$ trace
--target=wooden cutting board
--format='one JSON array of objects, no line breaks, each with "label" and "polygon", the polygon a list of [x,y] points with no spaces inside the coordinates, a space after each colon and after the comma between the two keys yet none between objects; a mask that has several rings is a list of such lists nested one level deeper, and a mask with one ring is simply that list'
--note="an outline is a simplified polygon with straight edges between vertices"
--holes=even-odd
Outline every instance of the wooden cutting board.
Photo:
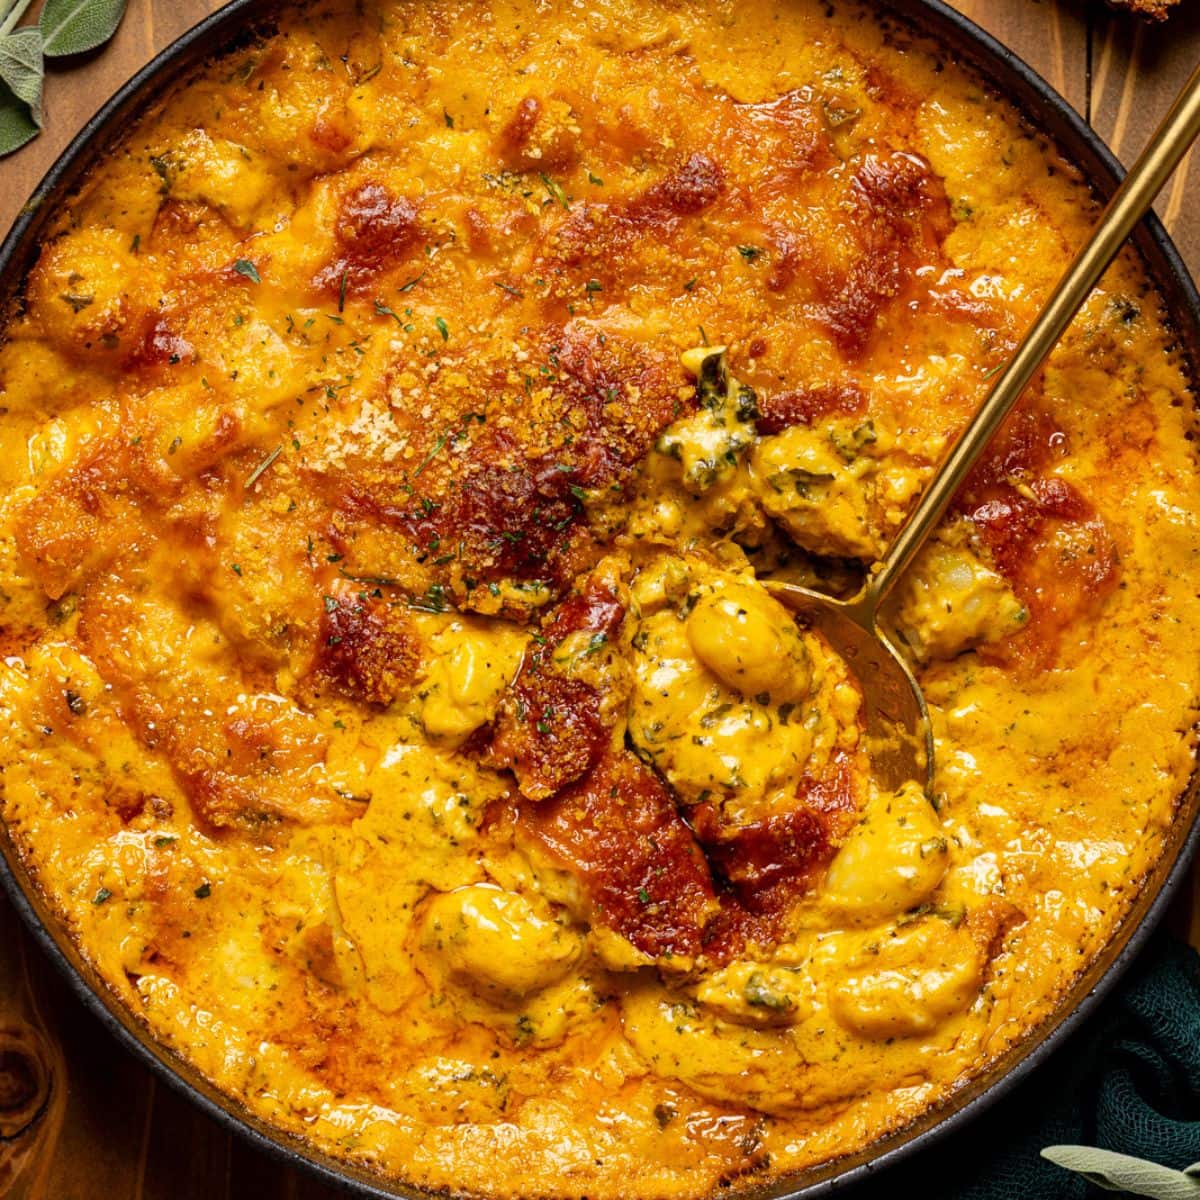
[{"label": "wooden cutting board", "polygon": [[[28,939],[8,904],[0,899],[0,1197],[31,1200],[325,1200],[339,1194],[244,1147],[129,1058],[74,999]],[[1185,0],[1168,25],[1148,26],[1084,0],[957,0],[957,7],[1016,50],[1083,113],[1124,162],[1133,158],[1200,53],[1200,4]],[[131,0],[121,29],[106,51],[70,68],[51,67],[47,81],[48,131],[14,157],[0,161],[0,229],[6,229],[48,165],[106,96],[171,40],[220,4],[215,0]],[[1200,270],[1200,160],[1186,163],[1159,202],[1159,210],[1194,273]],[[1199,890],[1194,870],[1190,891],[1171,918],[1200,947]]]}]

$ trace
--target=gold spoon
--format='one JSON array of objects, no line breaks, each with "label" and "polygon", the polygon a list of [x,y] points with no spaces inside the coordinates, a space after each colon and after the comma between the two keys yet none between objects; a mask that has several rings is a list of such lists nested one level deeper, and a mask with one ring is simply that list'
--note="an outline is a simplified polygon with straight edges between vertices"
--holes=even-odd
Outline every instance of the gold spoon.
[{"label": "gold spoon", "polygon": [[863,688],[866,742],[875,776],[883,788],[894,789],[907,780],[923,780],[928,790],[934,775],[933,739],[927,704],[910,667],[879,624],[880,606],[939,522],[977,460],[1151,204],[1200,132],[1200,70],[1198,66],[1104,211],[1088,242],[1079,252],[976,414],[959,436],[885,556],[873,566],[860,592],[843,601],[794,584],[767,583],[773,595],[795,611],[845,658]]}]

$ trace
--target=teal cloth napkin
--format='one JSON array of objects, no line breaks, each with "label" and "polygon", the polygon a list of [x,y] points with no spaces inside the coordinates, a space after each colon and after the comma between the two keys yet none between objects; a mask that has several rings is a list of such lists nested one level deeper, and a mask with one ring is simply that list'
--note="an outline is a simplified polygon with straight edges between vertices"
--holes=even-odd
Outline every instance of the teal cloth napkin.
[{"label": "teal cloth napkin", "polygon": [[1160,932],[1084,1027],[1001,1103],[949,1138],[848,1194],[855,1200],[917,1196],[933,1200],[1111,1200],[1116,1194],[1042,1158],[1042,1148],[1063,1143],[1096,1146],[1179,1169],[1200,1162],[1200,956],[1190,947]]}]

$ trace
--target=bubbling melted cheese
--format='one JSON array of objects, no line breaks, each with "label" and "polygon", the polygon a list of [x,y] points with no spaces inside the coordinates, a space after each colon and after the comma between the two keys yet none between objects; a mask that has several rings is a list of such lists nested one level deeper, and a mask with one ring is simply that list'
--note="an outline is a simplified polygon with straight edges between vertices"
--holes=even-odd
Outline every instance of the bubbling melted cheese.
[{"label": "bubbling melted cheese", "polygon": [[1058,152],[932,43],[848,5],[597,0],[584,15],[517,0],[326,0],[280,13],[278,33],[195,72],[133,126],[58,219],[0,344],[0,704],[3,817],[51,905],[121,1001],[232,1097],[326,1152],[425,1187],[489,1196],[701,1197],[850,1153],[939,1103],[1037,1025],[1108,941],[1159,854],[1190,770],[1200,673],[1200,497],[1188,386],[1159,297],[1129,254],[1110,270],[898,592],[889,618],[921,673],[938,740],[936,785],[880,792],[860,742],[861,691],[849,665],[769,597],[770,577],[847,592],[890,538],[1092,221],[1094,203]]}]

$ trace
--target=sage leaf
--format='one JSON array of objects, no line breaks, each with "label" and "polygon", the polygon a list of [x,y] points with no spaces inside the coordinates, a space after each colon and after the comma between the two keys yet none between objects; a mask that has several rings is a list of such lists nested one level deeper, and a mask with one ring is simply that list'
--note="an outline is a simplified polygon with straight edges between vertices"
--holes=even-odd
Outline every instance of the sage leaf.
[{"label": "sage leaf", "polygon": [[52,57],[79,54],[93,49],[108,41],[117,29],[126,8],[126,0],[47,0],[39,19],[45,56]]},{"label": "sage leaf", "polygon": [[1146,1160],[1093,1147],[1068,1145],[1046,1147],[1041,1153],[1043,1157],[1061,1167],[1075,1172],[1103,1190],[1124,1191],[1158,1200],[1200,1200],[1200,1164],[1195,1164],[1184,1171],[1175,1170]]},{"label": "sage leaf", "polygon": [[0,82],[0,156],[11,154],[39,134],[39,128],[32,115],[28,105],[14,94],[7,84]]},{"label": "sage leaf", "polygon": [[15,97],[26,104],[35,123],[40,127],[42,123],[42,92],[43,80],[42,41],[40,31],[35,27],[27,27],[0,37],[0,78],[8,87]]}]

